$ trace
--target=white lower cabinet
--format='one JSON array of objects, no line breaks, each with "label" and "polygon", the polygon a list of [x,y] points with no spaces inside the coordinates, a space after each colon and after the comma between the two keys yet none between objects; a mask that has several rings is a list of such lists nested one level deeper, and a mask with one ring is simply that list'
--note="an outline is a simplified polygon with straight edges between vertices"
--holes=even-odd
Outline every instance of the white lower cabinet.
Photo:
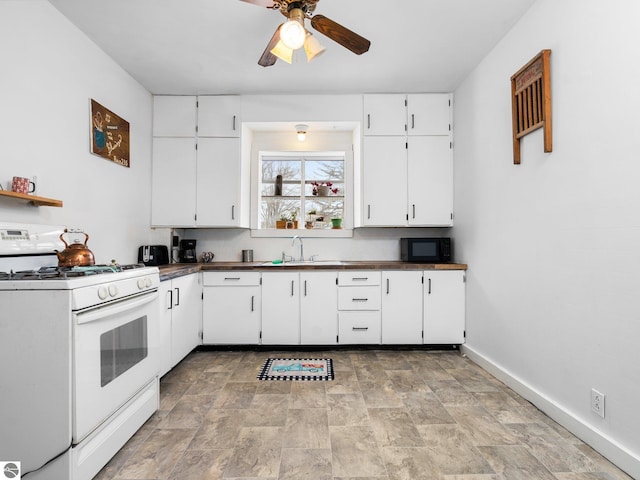
[{"label": "white lower cabinet", "polygon": [[382,300],[381,304],[382,320],[382,330],[381,334],[382,344],[422,344],[423,316],[423,271],[382,271]]},{"label": "white lower cabinet", "polygon": [[381,271],[345,271],[338,273],[338,310],[339,344],[381,344]]},{"label": "white lower cabinet", "polygon": [[[406,270],[390,271],[368,270],[320,271],[287,271],[254,272],[248,271],[203,272],[202,336],[204,344],[287,345],[383,344],[392,345],[406,344],[455,345],[465,343],[465,272],[461,270]],[[163,338],[173,339],[171,310],[164,310],[169,312],[169,320],[163,319]],[[190,351],[188,340],[168,340],[182,346],[181,352]],[[172,285],[165,292],[176,301]],[[180,289],[181,301],[184,295]]]},{"label": "white lower cabinet", "polygon": [[164,375],[196,347],[201,343],[202,319],[202,292],[200,274],[192,274],[162,282],[160,286],[161,304],[160,326],[161,344],[161,368],[160,375]]},{"label": "white lower cabinet", "polygon": [[442,270],[438,271],[424,271],[424,340],[424,344],[461,344],[465,342],[465,272],[460,270]]},{"label": "white lower cabinet", "polygon": [[300,272],[300,286],[301,290],[300,303],[301,320],[300,325],[300,337],[302,345],[335,345],[338,340],[338,311],[337,272],[315,271],[317,272]]},{"label": "white lower cabinet", "polygon": [[262,345],[296,345],[300,343],[300,313],[299,272],[266,272],[262,274]]},{"label": "white lower cabinet", "polygon": [[336,284],[337,272],[263,272],[262,277],[262,345],[329,345],[337,343],[337,289]]},{"label": "white lower cabinet", "polygon": [[225,272],[203,272],[203,344],[259,344],[261,305],[261,299],[260,272],[242,272],[229,271]]}]

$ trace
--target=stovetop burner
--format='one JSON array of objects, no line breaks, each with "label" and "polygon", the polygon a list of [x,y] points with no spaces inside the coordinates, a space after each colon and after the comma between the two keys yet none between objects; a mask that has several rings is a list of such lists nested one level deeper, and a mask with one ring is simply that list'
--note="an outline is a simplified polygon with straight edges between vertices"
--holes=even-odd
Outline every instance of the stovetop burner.
[{"label": "stovetop burner", "polygon": [[128,265],[99,265],[87,266],[59,267],[55,266],[43,267],[37,270],[33,270],[4,272],[0,272],[0,280],[36,280],[63,279],[121,272],[128,270],[139,268],[145,268],[145,264],[132,264]]}]

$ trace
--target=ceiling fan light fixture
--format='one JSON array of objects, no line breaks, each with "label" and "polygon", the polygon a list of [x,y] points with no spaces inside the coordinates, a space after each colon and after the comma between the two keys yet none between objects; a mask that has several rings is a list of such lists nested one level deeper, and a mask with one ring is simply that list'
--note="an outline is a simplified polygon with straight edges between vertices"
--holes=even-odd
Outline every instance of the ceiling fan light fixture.
[{"label": "ceiling fan light fixture", "polygon": [[307,131],[308,129],[308,125],[304,124],[299,124],[295,126],[297,133],[297,137],[298,141],[303,142],[306,138]]},{"label": "ceiling fan light fixture", "polygon": [[290,64],[292,63],[293,50],[285,45],[281,39],[271,51],[271,53],[280,59]]},{"label": "ceiling fan light fixture", "polygon": [[311,33],[307,32],[307,36],[304,45],[307,61],[309,62],[315,58],[323,53],[326,49],[320,43]]},{"label": "ceiling fan light fixture", "polygon": [[306,30],[304,27],[304,12],[298,8],[294,8],[289,13],[289,20],[280,26],[280,39],[287,47],[293,50],[296,50],[300,48],[304,45],[306,37]]}]

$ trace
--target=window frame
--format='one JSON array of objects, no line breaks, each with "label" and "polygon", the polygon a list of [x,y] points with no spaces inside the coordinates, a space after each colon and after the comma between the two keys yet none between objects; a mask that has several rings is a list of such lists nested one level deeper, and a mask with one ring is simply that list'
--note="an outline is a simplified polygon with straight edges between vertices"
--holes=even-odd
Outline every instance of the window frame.
[{"label": "window frame", "polygon": [[[353,237],[353,198],[354,194],[353,171],[353,152],[341,150],[294,151],[272,150],[259,150],[256,156],[256,160],[252,165],[252,180],[253,186],[251,220],[251,237],[290,237],[294,235],[301,235],[305,237],[336,238]],[[306,229],[304,225],[305,220],[300,214],[298,218],[299,224],[297,229],[259,228],[260,222],[260,214],[262,195],[262,171],[263,159],[268,157],[275,158],[284,158],[289,157],[303,159],[317,157],[341,157],[344,162],[344,171],[343,180],[344,184],[343,201],[343,229]],[[304,189],[300,196],[300,202],[304,201]]]}]

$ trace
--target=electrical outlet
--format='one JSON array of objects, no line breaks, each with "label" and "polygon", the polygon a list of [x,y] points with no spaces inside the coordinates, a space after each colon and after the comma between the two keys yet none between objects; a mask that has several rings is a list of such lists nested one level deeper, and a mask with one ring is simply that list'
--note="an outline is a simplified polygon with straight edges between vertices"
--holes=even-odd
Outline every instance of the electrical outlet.
[{"label": "electrical outlet", "polygon": [[591,389],[591,410],[598,415],[603,418],[605,417],[605,395],[594,389]]}]

